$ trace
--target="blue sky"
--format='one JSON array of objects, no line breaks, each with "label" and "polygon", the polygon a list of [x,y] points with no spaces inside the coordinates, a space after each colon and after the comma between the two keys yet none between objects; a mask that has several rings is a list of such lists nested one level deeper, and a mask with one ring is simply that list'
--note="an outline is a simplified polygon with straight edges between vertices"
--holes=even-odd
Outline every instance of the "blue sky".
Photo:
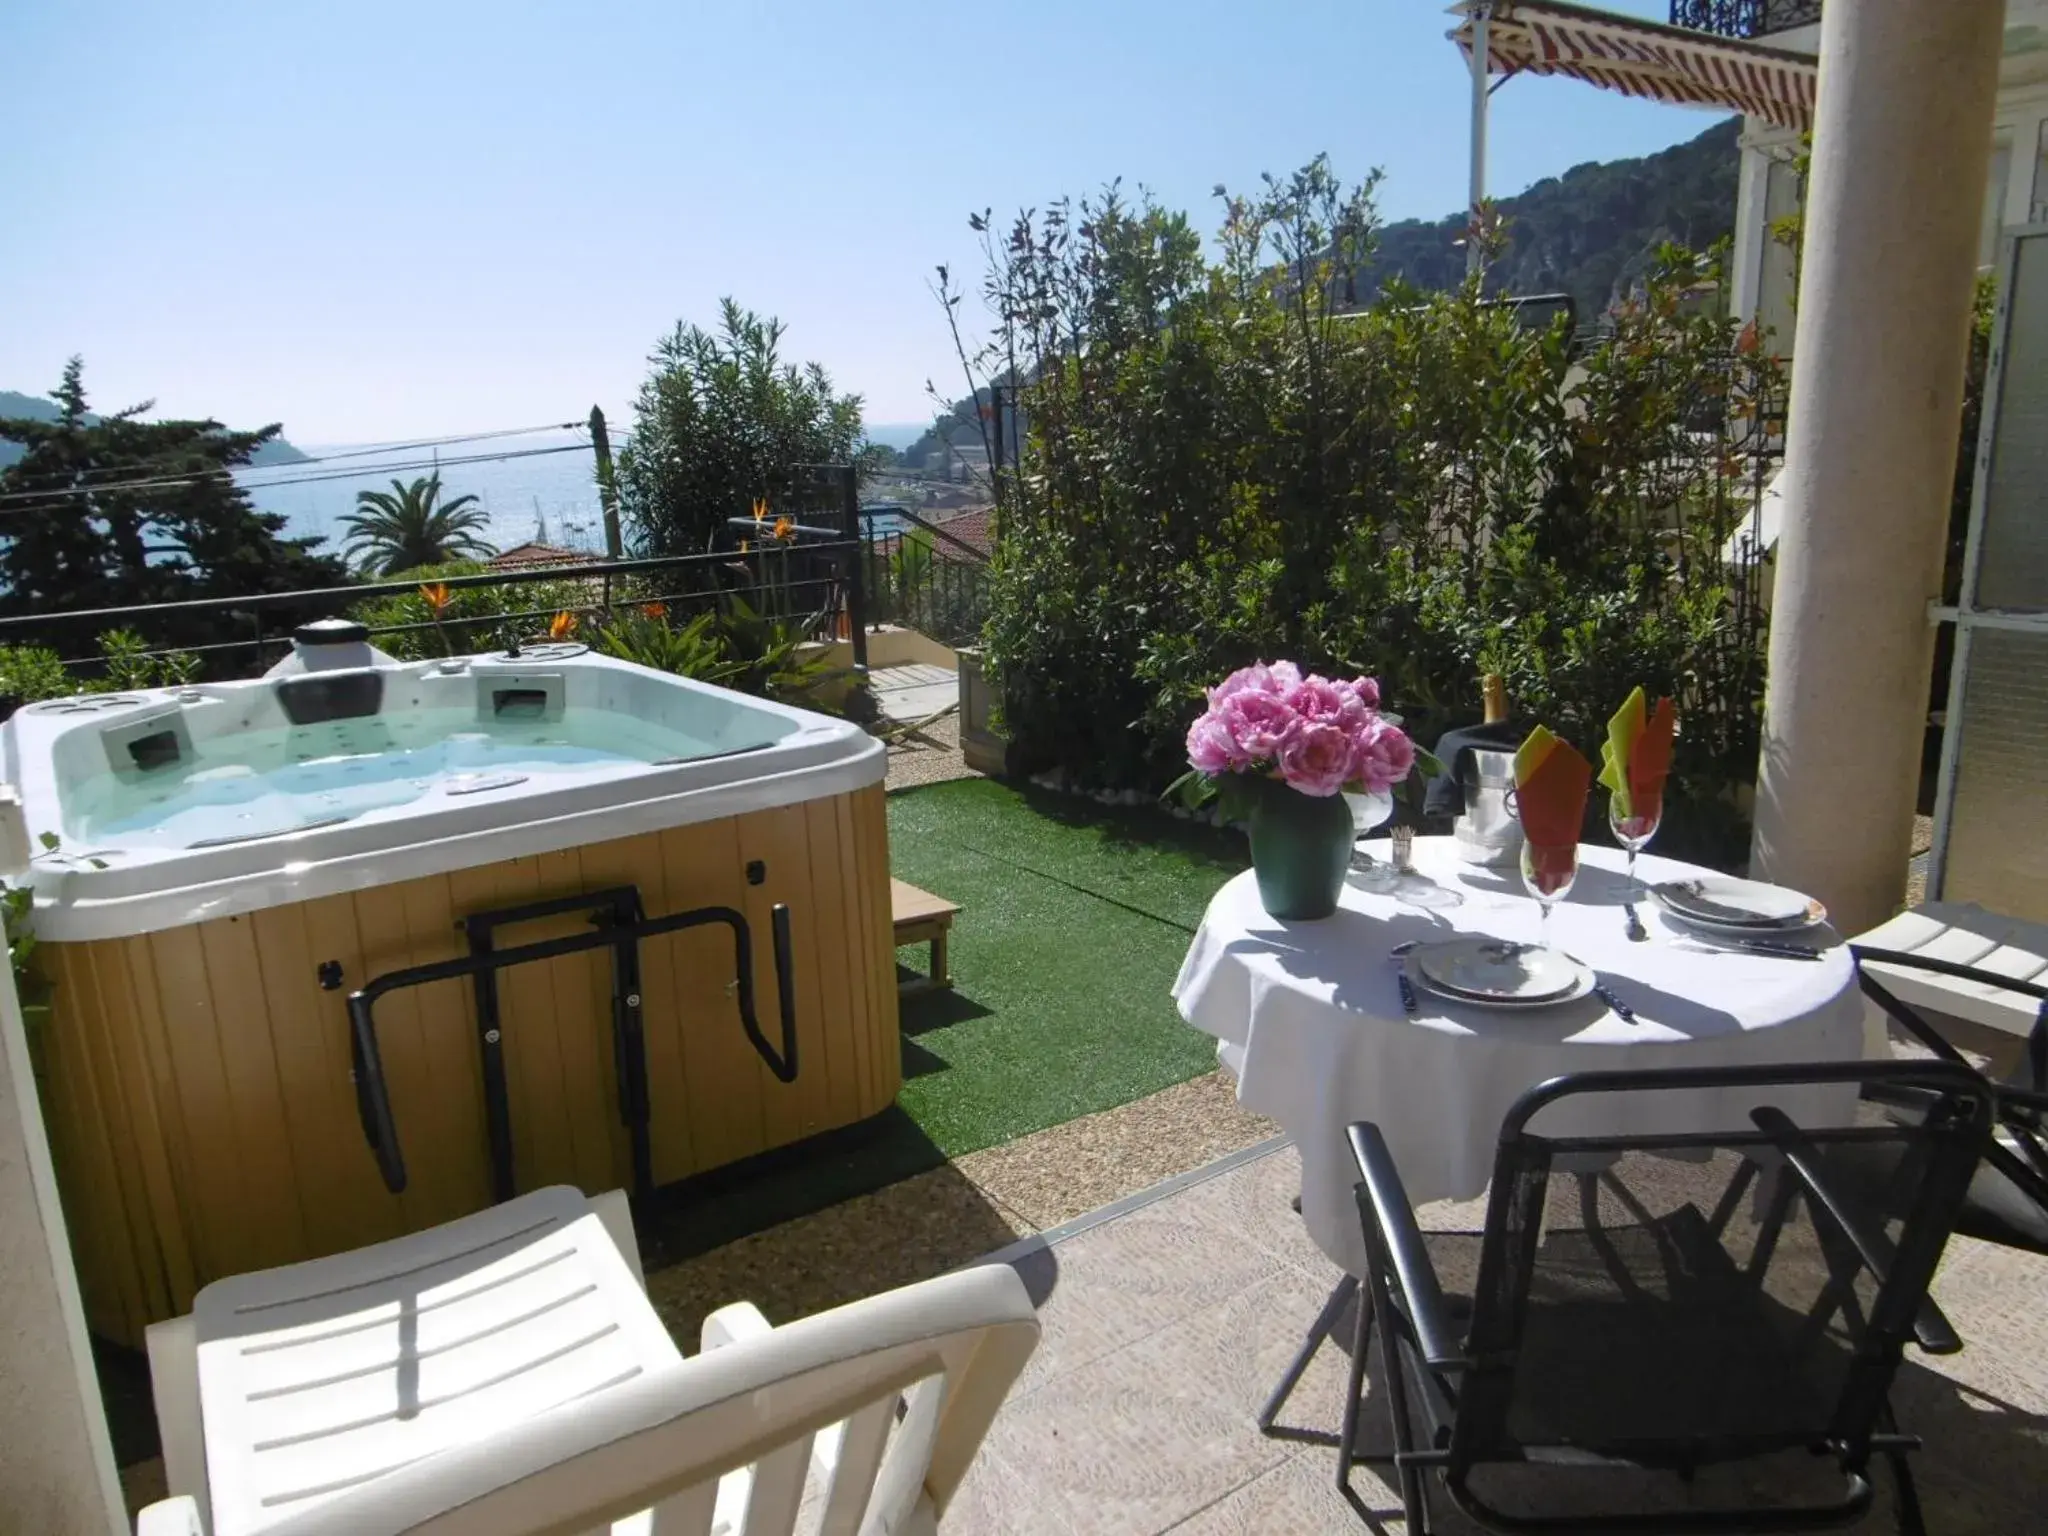
[{"label": "blue sky", "polygon": [[[724,293],[788,322],[787,348],[866,396],[871,422],[923,418],[925,379],[958,393],[940,315],[926,287],[935,263],[975,269],[969,210],[1013,211],[1122,176],[1212,225],[1212,186],[1244,187],[1326,150],[1348,178],[1382,166],[1385,217],[1442,216],[1463,202],[1467,134],[1464,71],[1434,0],[1296,0],[1282,7],[1175,0],[1046,0],[1030,6],[632,3],[547,7],[524,0],[245,4],[7,0],[0,26],[0,386],[47,393],[68,354],[83,352],[94,403],[110,408],[154,396],[162,411],[254,424],[278,418],[299,442],[366,441],[535,424],[628,405],[652,341],[680,317],[709,324]],[[1698,134],[1710,115],[1624,100],[1569,81],[1519,80],[1495,95],[1492,189],[1502,195],[1587,160],[1644,153]],[[1612,7],[1661,17],[1663,0],[1608,0]]]}]

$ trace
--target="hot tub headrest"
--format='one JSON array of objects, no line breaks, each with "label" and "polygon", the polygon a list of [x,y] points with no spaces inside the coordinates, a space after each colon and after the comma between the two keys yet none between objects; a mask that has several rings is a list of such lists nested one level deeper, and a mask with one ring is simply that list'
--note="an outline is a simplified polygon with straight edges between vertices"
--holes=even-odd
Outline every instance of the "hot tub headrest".
[{"label": "hot tub headrest", "polygon": [[326,669],[318,673],[278,677],[274,687],[280,705],[292,724],[301,726],[376,715],[382,706],[384,675],[377,668],[362,668],[343,671]]},{"label": "hot tub headrest", "polygon": [[293,630],[293,653],[268,670],[265,677],[284,677],[298,674],[399,666],[396,659],[370,645],[368,628],[355,620],[328,618],[304,623]]}]

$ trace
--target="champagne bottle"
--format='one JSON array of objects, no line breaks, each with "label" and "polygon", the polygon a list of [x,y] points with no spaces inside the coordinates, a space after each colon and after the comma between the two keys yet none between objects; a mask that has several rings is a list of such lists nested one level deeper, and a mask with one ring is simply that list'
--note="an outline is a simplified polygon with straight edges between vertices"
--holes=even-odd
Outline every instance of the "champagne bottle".
[{"label": "champagne bottle", "polygon": [[1482,679],[1484,720],[1488,724],[1504,722],[1508,717],[1504,680],[1499,673],[1489,672]]}]

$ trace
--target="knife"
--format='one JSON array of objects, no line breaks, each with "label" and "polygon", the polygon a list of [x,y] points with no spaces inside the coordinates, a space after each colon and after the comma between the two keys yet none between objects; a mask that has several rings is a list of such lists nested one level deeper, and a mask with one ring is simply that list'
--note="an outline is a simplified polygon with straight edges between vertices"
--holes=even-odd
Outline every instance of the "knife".
[{"label": "knife", "polygon": [[1395,967],[1397,984],[1404,1012],[1411,1016],[1419,1013],[1419,1001],[1414,987],[1407,973],[1405,956],[1416,947],[1419,941],[1408,940],[1394,946],[1390,952],[1389,958]]},{"label": "knife", "polygon": [[1717,936],[1716,941],[1725,946],[1746,951],[1778,957],[1811,961],[1818,961],[1825,958],[1826,951],[1793,944]]},{"label": "knife", "polygon": [[1419,1001],[1412,983],[1405,971],[1397,972],[1397,983],[1404,1011],[1411,1016],[1419,1013]]}]

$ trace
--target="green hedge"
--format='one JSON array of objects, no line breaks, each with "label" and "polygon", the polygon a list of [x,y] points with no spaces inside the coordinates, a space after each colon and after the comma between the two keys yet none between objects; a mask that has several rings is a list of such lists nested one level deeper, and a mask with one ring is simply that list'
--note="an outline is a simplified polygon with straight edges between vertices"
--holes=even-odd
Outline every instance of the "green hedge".
[{"label": "green hedge", "polygon": [[1311,669],[1372,674],[1420,738],[1477,715],[1480,674],[1503,672],[1514,704],[1595,755],[1605,719],[1635,684],[1678,698],[1682,721],[1669,845],[1725,854],[1743,843],[1740,789],[1755,772],[1765,643],[1756,567],[1722,560],[1772,468],[1784,397],[1782,367],[1712,311],[1713,261],[1669,249],[1605,338],[1579,352],[1562,324],[1530,331],[1473,285],[1448,295],[1392,289],[1367,310],[1345,312],[1370,263],[1372,188],[1342,189],[1321,160],[1253,199],[1228,199],[1217,260],[1206,258],[1185,217],[1116,194],[1020,220],[1006,241],[991,240],[988,285],[1002,323],[990,354],[1022,388],[1023,462],[1004,482],[986,640],[1008,729],[1028,759],[1059,764],[1096,785],[1159,789],[1184,768],[1183,737],[1208,685],[1251,659],[1293,658]]}]

